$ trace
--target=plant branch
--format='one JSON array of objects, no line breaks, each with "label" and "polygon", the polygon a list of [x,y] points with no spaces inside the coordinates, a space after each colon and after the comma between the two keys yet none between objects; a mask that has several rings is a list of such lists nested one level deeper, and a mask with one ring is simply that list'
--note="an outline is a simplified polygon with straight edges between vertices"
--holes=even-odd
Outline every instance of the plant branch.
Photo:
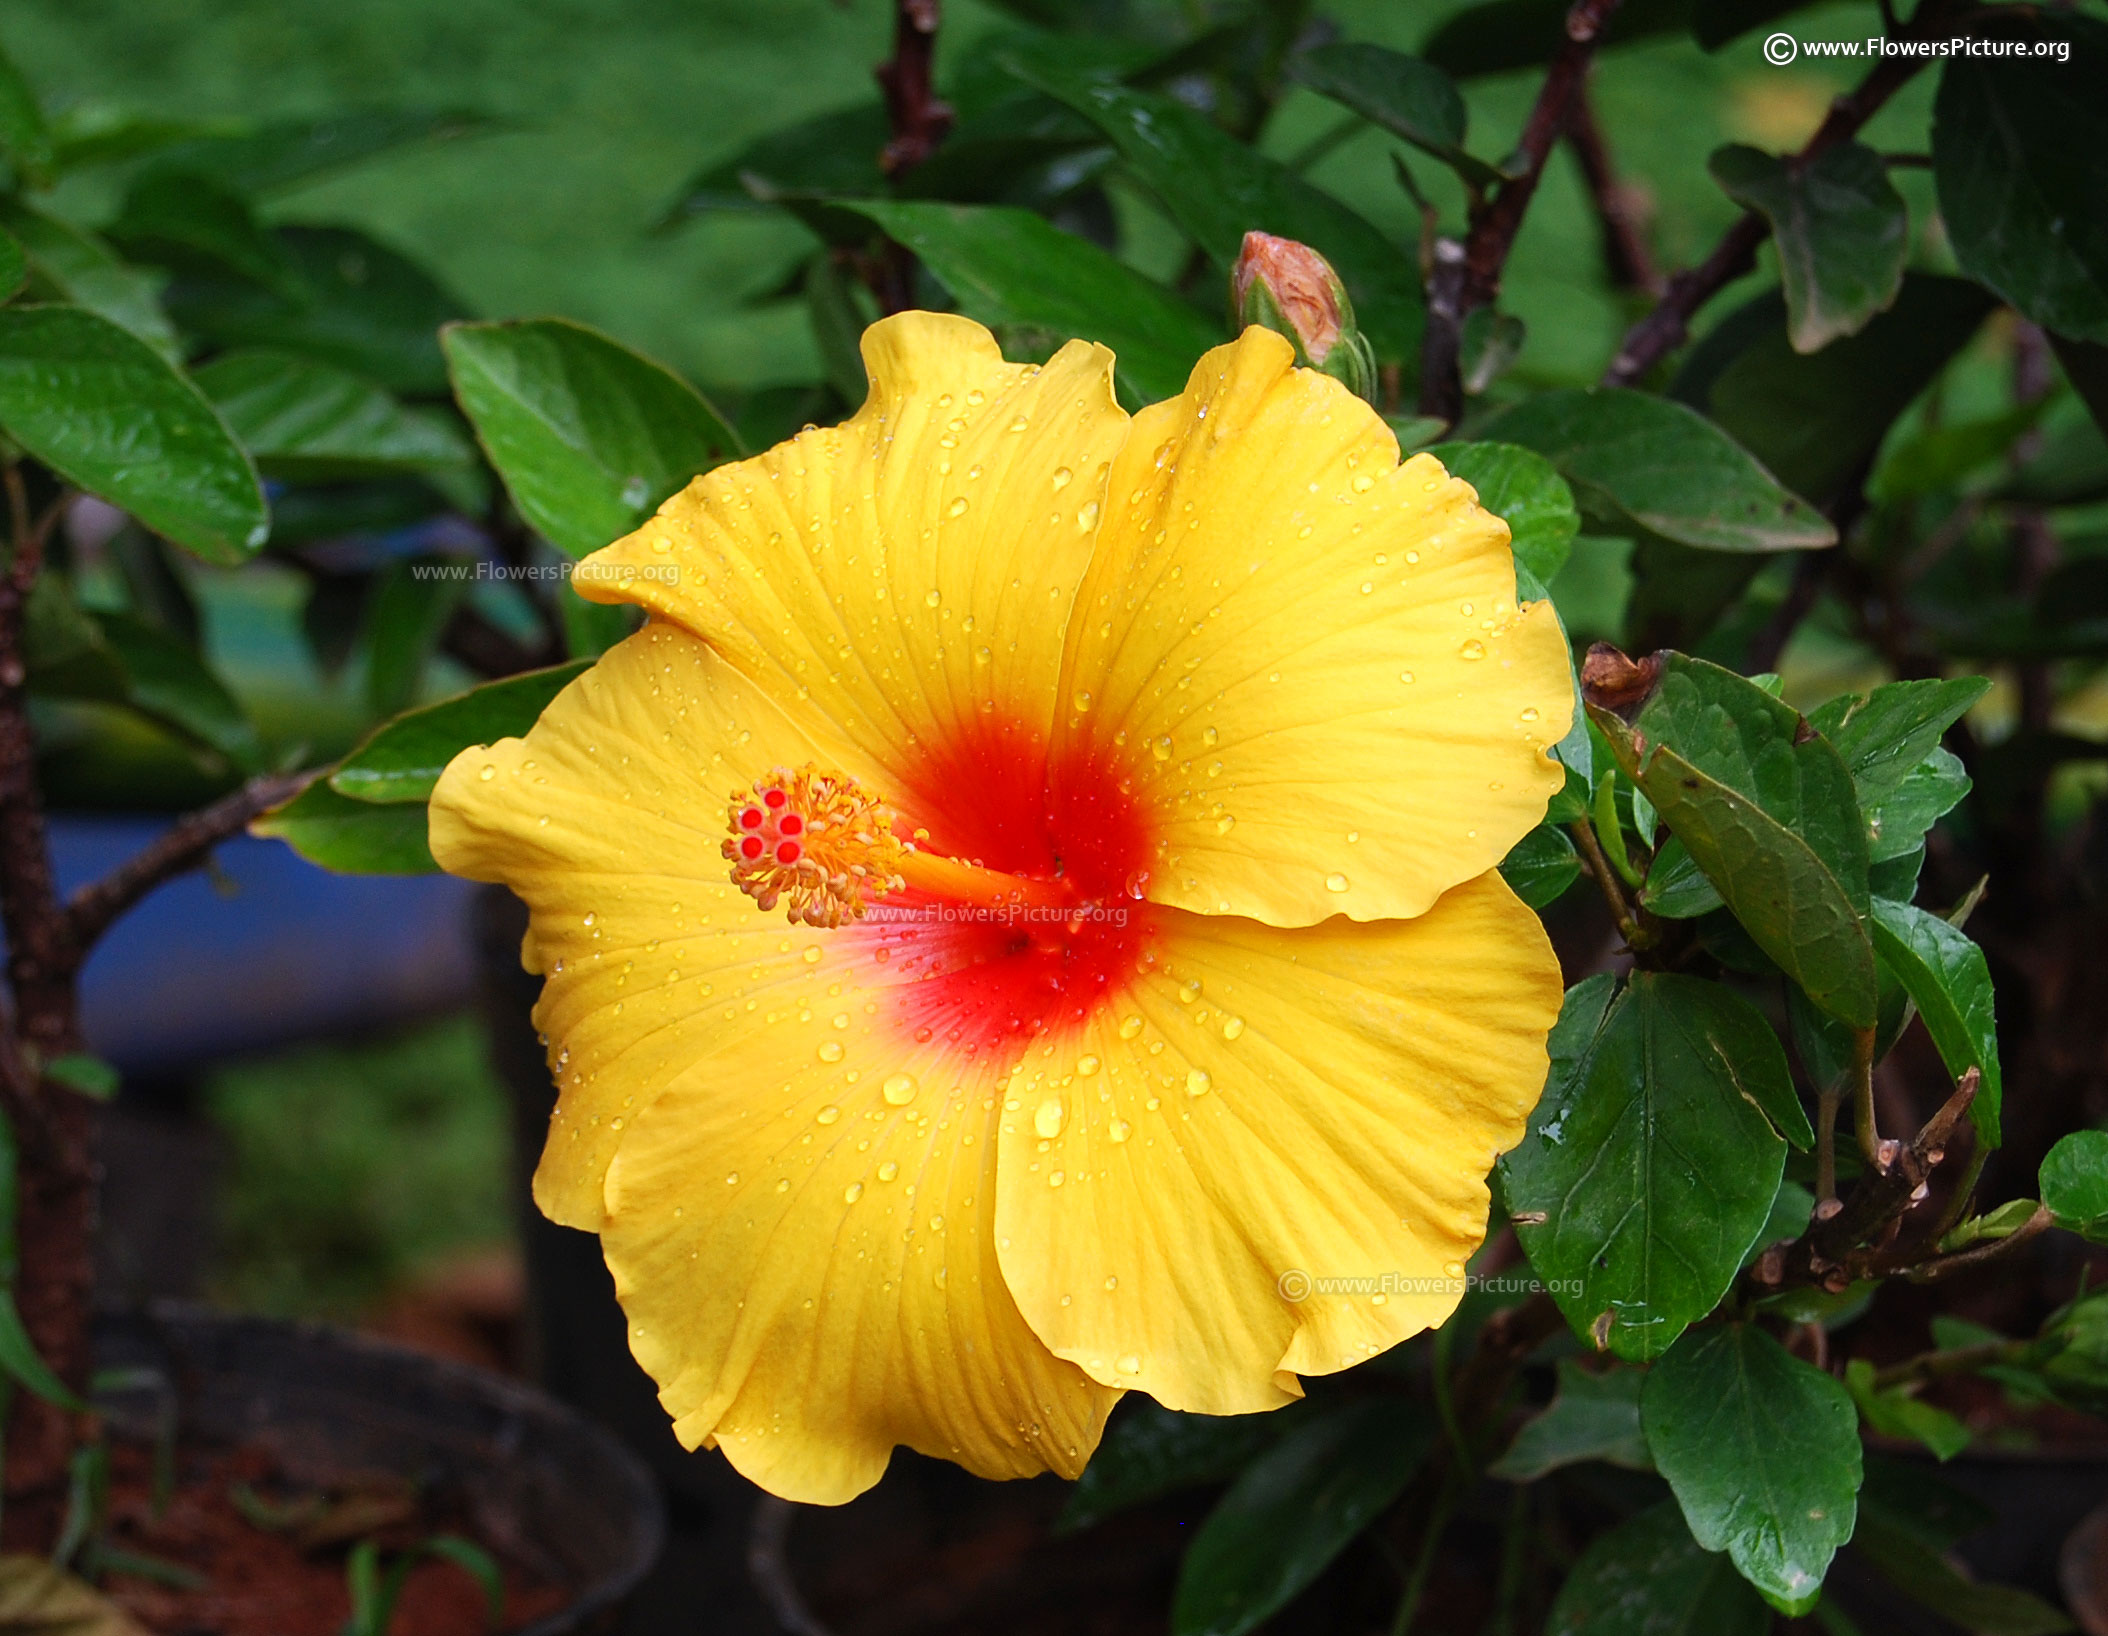
[{"label": "plant branch", "polygon": [[1644,229],[1644,195],[1618,178],[1585,85],[1576,93],[1565,136],[1578,162],[1601,228],[1605,266],[1614,289],[1638,290],[1659,296],[1664,283],[1653,261]]},{"label": "plant branch", "polygon": [[213,848],[237,834],[263,813],[297,796],[320,774],[318,769],[298,773],[257,778],[220,800],[183,817],[161,836],[101,879],[78,889],[66,903],[63,915],[74,960],[83,960],[112,922],[159,886],[204,864]]},{"label": "plant branch", "polygon": [[1600,888],[1611,911],[1617,929],[1629,948],[1642,948],[1651,943],[1625,896],[1615,870],[1605,854],[1591,824],[1585,819],[1568,823],[1567,828],[1586,866]]},{"label": "plant branch", "polygon": [[1965,1270],[1995,1259],[2040,1235],[2054,1224],[2054,1218],[2047,1206],[2038,1206],[2034,1213],[2019,1227],[2005,1237],[1981,1243],[1971,1248],[1915,1265],[1907,1269],[1910,1280],[1917,1283],[1936,1281],[1956,1271]]},{"label": "plant branch", "polygon": [[1876,1390],[1884,1390],[1977,1371],[1987,1365],[2021,1363],[2033,1347],[2033,1342],[2021,1340],[1999,1340],[1950,1349],[1926,1352],[1878,1371],[1873,1379]]},{"label": "plant branch", "polygon": [[[954,109],[934,95],[933,63],[941,10],[940,0],[895,0],[895,39],[893,56],[874,70],[883,93],[891,134],[879,161],[888,178],[900,178],[929,159],[952,126]],[[883,310],[891,314],[913,306],[915,258],[903,245],[887,239],[878,255],[867,262],[863,275]]]},{"label": "plant branch", "polygon": [[1551,151],[1566,132],[1602,31],[1619,0],[1577,0],[1566,16],[1564,40],[1547,73],[1499,189],[1473,211],[1464,242],[1438,241],[1429,286],[1427,322],[1421,363],[1420,412],[1454,422],[1462,412],[1461,350],[1464,319],[1497,297],[1503,268]]},{"label": "plant branch", "polygon": [[[1727,231],[1711,253],[1699,265],[1673,275],[1658,305],[1629,329],[1602,379],[1605,386],[1631,385],[1687,340],[1692,317],[1720,290],[1754,268],[1756,251],[1770,232],[1769,222],[1757,212],[1746,212]],[[1929,58],[1887,55],[1852,92],[1836,99],[1819,128],[1788,163],[1798,172],[1827,150],[1850,139]],[[1959,25],[1947,9],[1931,2],[1921,9],[1937,15],[1914,20],[1902,37],[1914,39],[1943,38]]]},{"label": "plant branch", "polygon": [[1877,1030],[1870,1026],[1855,1032],[1852,1077],[1855,1130],[1862,1156],[1877,1172],[1886,1170],[1893,1156],[1880,1136],[1874,1097],[1873,1074]]}]

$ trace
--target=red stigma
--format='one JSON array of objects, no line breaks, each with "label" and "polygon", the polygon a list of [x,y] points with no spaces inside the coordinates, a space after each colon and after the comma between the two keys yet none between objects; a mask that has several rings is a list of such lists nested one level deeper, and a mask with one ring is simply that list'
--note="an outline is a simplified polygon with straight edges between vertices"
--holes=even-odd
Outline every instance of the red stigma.
[{"label": "red stigma", "polygon": [[758,836],[748,836],[740,844],[741,855],[749,859],[759,859],[765,850],[763,841]]},{"label": "red stigma", "polygon": [[764,816],[759,808],[749,807],[740,814],[739,821],[742,828],[750,830],[759,828],[763,822]]},{"label": "red stigma", "polygon": [[778,863],[787,865],[796,863],[802,855],[802,848],[797,842],[790,840],[781,841],[774,852]]},{"label": "red stigma", "polygon": [[780,809],[786,805],[788,795],[780,788],[771,788],[764,794],[764,799],[768,807],[775,809]]},{"label": "red stigma", "polygon": [[802,832],[804,821],[801,816],[793,812],[785,815],[780,819],[778,827],[780,835],[795,836]]}]

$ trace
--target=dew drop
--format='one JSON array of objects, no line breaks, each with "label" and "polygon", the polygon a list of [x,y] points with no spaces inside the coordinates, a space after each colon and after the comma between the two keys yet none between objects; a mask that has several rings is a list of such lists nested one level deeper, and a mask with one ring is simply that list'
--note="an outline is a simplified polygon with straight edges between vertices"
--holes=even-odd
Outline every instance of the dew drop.
[{"label": "dew drop", "polygon": [[479,778],[483,781],[490,781],[496,776],[496,765],[487,763],[480,769]]},{"label": "dew drop", "polygon": [[1089,533],[1097,527],[1100,513],[1099,501],[1091,500],[1078,510],[1077,517],[1078,532]]},{"label": "dew drop", "polygon": [[1118,1280],[1117,1275],[1109,1275],[1105,1281],[1104,1287],[1108,1292],[1115,1291],[1118,1285]]},{"label": "dew drop", "polygon": [[838,1106],[830,1104],[821,1108],[816,1115],[816,1122],[823,1126],[830,1126],[838,1121],[841,1116],[841,1111]]},{"label": "dew drop", "polygon": [[1535,707],[1525,707],[1520,713],[1520,719],[1524,722],[1533,722],[1539,719],[1540,713]]},{"label": "dew drop", "polygon": [[1177,996],[1180,1004],[1190,1005],[1198,998],[1202,991],[1202,983],[1197,979],[1190,979],[1180,985]]},{"label": "dew drop", "polygon": [[1116,1363],[1116,1368],[1120,1373],[1128,1375],[1138,1375],[1142,1369],[1142,1361],[1138,1356],[1131,1354],[1120,1356]]},{"label": "dew drop", "polygon": [[935,608],[941,604],[942,599],[941,592],[936,589],[932,589],[925,594],[924,600],[926,607]]},{"label": "dew drop", "polygon": [[1347,876],[1342,873],[1335,872],[1327,876],[1324,883],[1327,890],[1337,893],[1343,893],[1349,890],[1351,884]]},{"label": "dew drop", "polygon": [[1093,696],[1088,690],[1077,690],[1072,697],[1072,708],[1079,714],[1089,713],[1093,704]]},{"label": "dew drop", "polygon": [[850,1184],[845,1190],[843,1195],[845,1204],[853,1204],[859,1200],[863,1192],[863,1186],[860,1182]]},{"label": "dew drop", "polygon": [[735,1171],[727,1174],[725,1179],[728,1186],[737,1186],[740,1180],[739,1173]]},{"label": "dew drop", "polygon": [[810,945],[801,952],[801,958],[807,965],[816,965],[821,962],[823,951],[819,945]]},{"label": "dew drop", "polygon": [[1108,1122],[1108,1138],[1115,1143],[1123,1143],[1128,1139],[1131,1132],[1131,1126],[1126,1120],[1116,1117]]},{"label": "dew drop", "polygon": [[1241,1016],[1233,1015],[1225,1020],[1222,1027],[1222,1033],[1225,1040],[1234,1041],[1241,1037],[1247,1026]]},{"label": "dew drop", "polygon": [[1065,1110],[1060,1098],[1050,1098],[1040,1104],[1034,1115],[1034,1130],[1041,1138],[1051,1140],[1060,1135],[1065,1117]]},{"label": "dew drop", "polygon": [[822,1043],[817,1049],[816,1055],[821,1062],[836,1063],[842,1061],[846,1054],[846,1048],[840,1041],[829,1041]]},{"label": "dew drop", "polygon": [[968,501],[963,495],[954,499],[946,508],[946,517],[955,519],[965,514],[968,509]]},{"label": "dew drop", "polygon": [[1486,651],[1484,643],[1476,638],[1463,643],[1459,651],[1461,658],[1468,661],[1482,660],[1485,656]]},{"label": "dew drop", "polygon": [[884,1182],[889,1182],[897,1178],[899,1167],[896,1162],[889,1160],[881,1164],[877,1172],[878,1179]]},{"label": "dew drop", "polygon": [[1227,835],[1235,827],[1236,821],[1234,815],[1224,814],[1215,823],[1215,830],[1218,835]]},{"label": "dew drop", "polygon": [[1169,736],[1159,736],[1151,741],[1151,752],[1154,759],[1159,762],[1169,762],[1173,752],[1172,742]]},{"label": "dew drop", "polygon": [[1121,1022],[1117,1031],[1121,1040],[1132,1040],[1139,1035],[1143,1027],[1143,1020],[1137,1015],[1130,1015]]},{"label": "dew drop", "polygon": [[917,1088],[917,1080],[911,1074],[901,1073],[889,1077],[882,1085],[882,1095],[885,1102],[893,1106],[904,1106],[912,1100]]},{"label": "dew drop", "polygon": [[1065,466],[1056,468],[1052,474],[1052,485],[1057,491],[1067,486],[1073,479],[1073,472]]},{"label": "dew drop", "polygon": [[1050,1173],[1048,1180],[1049,1188],[1058,1188],[1063,1185],[1065,1178],[1065,1172],[1057,1169]]},{"label": "dew drop", "polygon": [[1100,1058],[1092,1054],[1086,1054],[1078,1059],[1076,1070],[1080,1077],[1093,1077],[1100,1071],[1101,1063]]}]

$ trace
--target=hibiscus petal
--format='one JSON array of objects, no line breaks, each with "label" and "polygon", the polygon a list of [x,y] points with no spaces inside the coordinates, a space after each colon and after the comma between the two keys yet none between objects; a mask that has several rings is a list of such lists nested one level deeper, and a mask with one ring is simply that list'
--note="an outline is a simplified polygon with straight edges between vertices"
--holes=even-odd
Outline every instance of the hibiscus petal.
[{"label": "hibiscus petal", "polygon": [[430,804],[430,840],[436,859],[452,873],[509,885],[531,909],[522,960],[547,979],[534,1018],[549,1045],[560,1098],[534,1185],[539,1207],[559,1223],[597,1231],[603,1219],[602,1178],[628,1124],[678,1073],[740,1033],[762,1027],[773,986],[809,978],[815,969],[785,954],[823,943],[816,933],[797,935],[733,887],[720,851],[730,793],[777,762],[798,762],[811,748],[788,721],[701,642],[673,625],[658,622],[620,644],[555,699],[528,736],[462,752],[444,772]]},{"label": "hibiscus petal", "polygon": [[1454,889],[1417,920],[1279,929],[1244,919],[1156,910],[1149,968],[1082,1030],[1030,1051],[1005,1090],[996,1215],[1003,1272],[1031,1328],[1056,1352],[1104,1383],[1140,1388],[1173,1408],[1225,1415],[1276,1407],[1298,1390],[1293,1376],[1335,1372],[1447,1318],[1461,1296],[1463,1266],[1485,1233],[1490,1165],[1519,1139],[1546,1075],[1545,1037],[1562,999],[1557,964],[1537,920],[1492,873]]},{"label": "hibiscus petal", "polygon": [[1371,409],[1330,378],[1294,368],[1284,339],[1256,328],[1201,360],[1184,395],[1139,413],[1112,470],[1100,540],[1071,622],[1055,765],[1118,762],[1157,841],[1148,897],[1187,909],[1303,926],[1343,912],[1356,920],[1418,915],[1450,887],[1492,868],[1540,818],[1562,775],[1545,753],[1570,721],[1571,683],[1564,643],[1548,604],[1518,610],[1507,528],[1428,455],[1398,465],[1396,440]]},{"label": "hibiscus petal", "polygon": [[976,1065],[932,1047],[888,1051],[886,1072],[857,1073],[825,1048],[846,1038],[856,1062],[869,990],[852,983],[808,1024],[753,1037],[701,1064],[642,1115],[610,1170],[604,1248],[631,1326],[631,1340],[685,1446],[720,1445],[741,1473],[779,1495],[810,1503],[841,1503],[877,1482],[898,1443],[994,1478],[1080,1472],[1118,1395],[1052,1355],[1025,1325],[1002,1279],[994,1251],[996,1090],[1003,1064]]},{"label": "hibiscus petal", "polygon": [[[875,324],[862,339],[872,393],[861,411],[841,427],[809,430],[775,450],[699,477],[636,533],[590,558],[573,583],[594,600],[636,601],[696,631],[821,735],[846,739],[890,774],[893,798],[912,808],[937,808],[960,769],[930,756],[929,745],[962,744],[993,728],[1019,735],[1042,755],[1054,714],[1063,631],[1090,554],[1110,464],[1128,420],[1113,398],[1111,352],[1074,341],[1042,367],[1008,364],[987,330],[957,315],[909,312]],[[1036,804],[1039,790],[1028,782],[1018,792]]]}]

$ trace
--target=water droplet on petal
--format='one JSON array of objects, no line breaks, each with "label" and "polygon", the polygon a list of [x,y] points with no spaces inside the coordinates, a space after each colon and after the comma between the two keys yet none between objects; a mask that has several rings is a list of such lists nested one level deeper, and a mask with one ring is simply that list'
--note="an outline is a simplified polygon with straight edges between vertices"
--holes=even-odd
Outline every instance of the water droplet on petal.
[{"label": "water droplet on petal", "polygon": [[1186,1090],[1190,1096],[1199,1097],[1208,1093],[1212,1083],[1211,1076],[1204,1070],[1195,1068],[1186,1075]]},{"label": "water droplet on petal", "polygon": [[904,1106],[912,1100],[917,1088],[917,1082],[913,1075],[902,1073],[889,1077],[882,1086],[882,1097],[891,1106]]},{"label": "water droplet on petal", "polygon": [[1093,1077],[1099,1072],[1101,1065],[1100,1057],[1090,1054],[1086,1054],[1078,1059],[1076,1071],[1080,1077]]},{"label": "water droplet on petal", "polygon": [[859,1200],[863,1192],[863,1187],[861,1183],[852,1183],[844,1191],[844,1203],[853,1204]]},{"label": "water droplet on petal", "polygon": [[1138,1375],[1142,1369],[1142,1361],[1138,1356],[1131,1354],[1121,1356],[1116,1363],[1117,1372],[1128,1375]]},{"label": "water droplet on petal", "polygon": [[1065,1110],[1060,1098],[1050,1098],[1040,1104],[1034,1115],[1034,1130],[1041,1138],[1051,1140],[1060,1134],[1064,1122]]},{"label": "water droplet on petal", "polygon": [[490,781],[496,776],[496,765],[487,763],[480,769],[479,778],[483,781]]},{"label": "water droplet on petal", "polygon": [[1077,690],[1072,697],[1072,708],[1079,714],[1089,713],[1093,704],[1093,696],[1088,690]]},{"label": "water droplet on petal", "polygon": [[830,1104],[821,1108],[816,1115],[816,1122],[824,1126],[830,1126],[839,1120],[842,1112],[838,1106]]},{"label": "water droplet on petal", "polygon": [[1324,883],[1327,890],[1337,893],[1343,893],[1349,890],[1351,884],[1347,876],[1342,873],[1335,872],[1327,876]]},{"label": "water droplet on petal", "polygon": [[1073,472],[1065,466],[1056,468],[1052,474],[1052,486],[1057,490],[1064,488],[1073,480]]},{"label": "water droplet on petal", "polygon": [[1137,1015],[1130,1015],[1122,1021],[1117,1030],[1119,1037],[1123,1040],[1131,1040],[1137,1037],[1143,1029],[1143,1019]]},{"label": "water droplet on petal", "polygon": [[1486,650],[1484,643],[1476,638],[1463,643],[1459,650],[1460,657],[1468,661],[1477,661],[1485,658]]},{"label": "water droplet on petal", "polygon": [[1244,1020],[1239,1016],[1233,1015],[1225,1020],[1222,1027],[1222,1033],[1225,1040],[1234,1041],[1242,1035],[1246,1027]]},{"label": "water droplet on petal", "polygon": [[1131,1132],[1131,1126],[1126,1120],[1116,1117],[1108,1122],[1108,1138],[1115,1143],[1125,1143]]},{"label": "water droplet on petal", "polygon": [[816,1053],[819,1060],[828,1063],[842,1062],[846,1054],[846,1047],[840,1041],[827,1041],[819,1046]]}]

